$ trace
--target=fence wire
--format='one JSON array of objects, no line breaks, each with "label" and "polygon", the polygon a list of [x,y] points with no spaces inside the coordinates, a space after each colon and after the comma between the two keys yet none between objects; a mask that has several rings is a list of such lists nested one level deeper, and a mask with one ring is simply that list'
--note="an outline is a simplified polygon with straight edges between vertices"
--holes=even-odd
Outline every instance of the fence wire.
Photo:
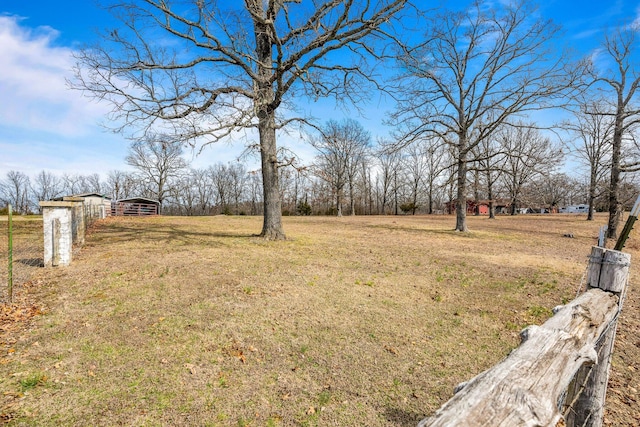
[{"label": "fence wire", "polygon": [[[88,229],[97,221],[111,215],[111,211],[103,205],[93,205],[89,204],[83,206],[83,221],[85,234]],[[82,247],[82,242],[74,242],[73,249],[73,256],[77,255],[80,251]]]},{"label": "fence wire", "polygon": [[12,253],[9,252],[9,223],[8,216],[0,216],[0,302],[9,303],[10,284],[12,287],[12,293],[15,295],[22,285],[30,280],[33,273],[43,266],[43,225],[41,216],[29,216],[13,215],[12,222]]},{"label": "fence wire", "polygon": [[[22,285],[28,282],[36,271],[44,266],[44,251],[43,218],[38,215],[23,216],[14,214],[10,222],[8,215],[0,216],[0,303],[11,303],[11,294],[15,295]],[[85,230],[97,220],[105,217],[111,212],[106,212],[104,205],[84,205],[83,210],[83,222]],[[75,256],[82,247],[79,242],[72,247]]]},{"label": "fence wire", "polygon": [[[595,396],[589,395],[588,390],[588,384],[592,379],[597,364],[591,364],[589,365],[584,365],[575,375],[572,382],[561,398],[558,406],[564,417],[567,426],[572,427],[581,427],[593,425],[593,417],[595,417],[597,412],[603,414],[605,401],[601,400],[592,412],[584,412],[578,408],[585,406],[581,402],[588,401],[593,401]],[[597,363],[608,363],[613,352],[613,347],[610,342],[606,341],[604,338],[611,334],[615,334],[618,317],[617,315],[608,325],[596,342],[594,346],[597,354]]]}]

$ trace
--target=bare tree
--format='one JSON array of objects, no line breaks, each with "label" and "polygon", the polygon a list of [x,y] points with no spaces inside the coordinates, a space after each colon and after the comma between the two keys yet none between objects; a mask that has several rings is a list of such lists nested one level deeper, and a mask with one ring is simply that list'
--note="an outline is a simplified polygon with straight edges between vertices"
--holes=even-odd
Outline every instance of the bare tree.
[{"label": "bare tree", "polygon": [[425,141],[421,141],[408,147],[402,163],[410,186],[410,202],[405,206],[414,216],[419,206],[419,196],[421,193],[421,188],[427,171],[428,161],[428,147],[425,146]]},{"label": "bare tree", "polygon": [[296,212],[296,207],[299,195],[298,186],[299,181],[296,172],[295,168],[279,168],[280,181],[279,186],[280,186],[281,198],[283,208],[283,212],[287,215],[292,215]]},{"label": "bare tree", "polygon": [[587,220],[593,220],[595,200],[599,196],[598,189],[607,174],[611,172],[611,167],[610,163],[614,122],[609,114],[610,108],[604,101],[584,100],[579,103],[579,109],[574,112],[575,121],[567,122],[566,127],[575,137],[574,152],[583,165],[588,168],[588,193],[587,202],[589,207]]},{"label": "bare tree", "polygon": [[496,197],[497,190],[496,187],[500,179],[502,174],[505,170],[505,163],[508,157],[507,153],[505,153],[495,137],[483,139],[473,150],[474,156],[476,160],[478,173],[482,174],[489,206],[489,219],[495,219]]},{"label": "bare tree", "polygon": [[221,213],[227,214],[231,213],[230,205],[232,189],[231,188],[232,184],[229,178],[228,166],[222,163],[218,163],[209,167],[208,170],[212,184],[215,190],[215,203],[219,208]]},{"label": "bare tree", "polygon": [[[74,86],[113,103],[113,116],[126,128],[133,126],[143,133],[169,132],[181,141],[201,146],[225,139],[245,129],[257,129],[262,168],[264,212],[262,235],[268,239],[284,239],[285,235],[282,227],[278,168],[281,164],[276,144],[276,132],[289,124],[302,121],[300,116],[284,116],[296,107],[290,102],[302,96],[360,99],[364,88],[358,84],[374,75],[363,59],[377,55],[372,47],[387,34],[383,31],[403,8],[408,0],[334,0],[319,2],[291,0],[245,0],[241,2],[222,2],[151,0],[131,0],[114,7],[125,26],[106,35],[104,45],[81,51]],[[158,35],[169,36],[175,49],[169,50],[169,43],[156,43]],[[351,56],[335,54],[348,48]]]},{"label": "bare tree", "polygon": [[67,195],[76,195],[82,193],[86,187],[85,182],[84,176],[79,174],[75,174],[63,173],[61,179],[63,187],[63,192]]},{"label": "bare tree", "polygon": [[43,170],[37,174],[31,186],[31,190],[34,195],[36,200],[41,201],[50,200],[61,195],[62,193],[62,183],[60,178],[54,174],[47,171]]},{"label": "bare tree", "polygon": [[509,126],[504,128],[496,135],[502,151],[508,153],[505,161],[503,179],[504,185],[508,191],[511,199],[511,214],[516,215],[521,204],[520,197],[524,186],[540,176],[550,175],[553,170],[562,160],[562,151],[553,144],[550,139],[541,135],[537,129],[521,124],[515,127]]},{"label": "bare tree", "polygon": [[138,195],[140,184],[135,176],[131,173],[119,170],[112,170],[107,175],[107,180],[105,184],[105,192],[111,196],[113,200],[123,199]]},{"label": "bare tree", "polygon": [[260,210],[260,206],[262,203],[262,193],[260,190],[260,176],[258,171],[250,171],[249,174],[249,179],[248,184],[249,192],[250,214],[253,215],[257,215]]},{"label": "bare tree", "polygon": [[173,141],[151,139],[143,141],[137,141],[133,142],[130,148],[129,153],[125,158],[125,162],[136,169],[140,178],[147,186],[152,197],[158,200],[161,209],[164,200],[169,191],[168,183],[171,178],[179,175],[180,173],[185,172],[188,165],[187,161],[182,157],[182,148],[180,144]]},{"label": "bare tree", "polygon": [[400,151],[396,150],[384,149],[391,144],[387,141],[380,140],[377,144],[383,148],[378,151],[377,157],[379,164],[380,172],[376,178],[377,183],[376,186],[378,194],[379,214],[387,214],[387,206],[391,206],[393,196],[397,194],[397,175],[400,168],[401,158]]},{"label": "bare tree", "polygon": [[94,173],[85,176],[85,186],[86,192],[91,193],[102,194],[104,184],[103,186],[100,175],[98,173]]},{"label": "bare tree", "polygon": [[582,74],[580,66],[569,67],[564,56],[555,54],[551,49],[558,27],[550,22],[536,18],[534,7],[528,2],[520,0],[509,4],[497,3],[490,9],[478,1],[468,10],[461,12],[446,11],[430,19],[424,42],[404,52],[399,58],[404,73],[400,80],[399,90],[402,95],[391,121],[398,125],[406,144],[427,134],[436,134],[452,147],[457,173],[456,231],[467,231],[466,210],[468,162],[472,161],[471,152],[480,142],[492,136],[497,129],[516,115],[550,106],[561,99],[561,95],[571,88]]},{"label": "bare tree", "polygon": [[425,141],[424,150],[425,159],[426,159],[424,180],[427,202],[427,214],[434,214],[434,205],[437,191],[442,188],[442,179],[443,173],[450,167],[451,161],[447,147],[439,138],[431,138]]},{"label": "bare tree", "polygon": [[344,188],[348,186],[351,210],[350,214],[355,216],[355,181],[356,175],[370,145],[370,133],[358,122],[352,119],[346,119],[341,122],[330,120],[323,126],[320,137],[311,138],[311,144],[317,149],[319,153],[315,167],[316,172],[318,176],[330,183],[335,192],[337,216],[342,216],[342,204],[344,193]]},{"label": "bare tree", "polygon": [[282,198],[284,206],[284,211],[291,215],[296,214],[309,214],[307,206],[309,185],[306,168],[289,167],[280,169]]},{"label": "bare tree", "polygon": [[234,205],[234,212],[236,215],[240,213],[240,203],[246,191],[249,176],[245,166],[241,163],[234,163],[228,166],[228,170],[230,181],[230,197]]},{"label": "bare tree", "polygon": [[0,198],[6,205],[11,204],[15,213],[26,214],[30,213],[32,203],[30,199],[30,178],[22,172],[12,170],[7,173],[5,179],[0,180]]},{"label": "bare tree", "polygon": [[622,213],[622,205],[620,196],[621,174],[625,169],[633,171],[635,165],[624,165],[622,161],[622,153],[625,136],[629,136],[629,131],[640,123],[640,108],[637,104],[636,94],[640,83],[640,70],[636,69],[634,59],[637,48],[636,34],[637,28],[624,28],[605,38],[604,48],[609,60],[613,61],[613,65],[610,69],[602,70],[596,80],[612,90],[614,95],[613,110],[610,114],[613,118],[613,130],[611,150],[610,181],[608,192],[609,206],[609,214],[607,234],[607,238],[616,238],[618,226],[620,222]]},{"label": "bare tree", "polygon": [[361,160],[359,176],[360,176],[360,184],[359,184],[362,203],[362,212],[371,215],[373,212],[373,193],[371,153],[367,153]]},{"label": "bare tree", "polygon": [[198,215],[207,215],[212,212],[214,195],[214,189],[208,169],[196,169],[192,168],[172,179],[168,190],[168,194],[163,209],[164,213],[175,215],[185,215],[189,216]]},{"label": "bare tree", "polygon": [[209,214],[212,207],[215,195],[213,184],[211,180],[211,176],[206,169],[191,169],[188,175],[192,183],[191,188],[192,186],[197,195],[196,198],[196,205],[195,214],[200,215],[204,215]]},{"label": "bare tree", "polygon": [[528,197],[536,203],[545,206],[549,206],[553,209],[565,205],[569,205],[568,201],[576,198],[576,192],[580,192],[582,197],[584,197],[584,187],[582,183],[574,178],[571,178],[563,173],[555,173],[551,174],[542,174],[535,179],[527,183],[526,191],[530,193]]}]

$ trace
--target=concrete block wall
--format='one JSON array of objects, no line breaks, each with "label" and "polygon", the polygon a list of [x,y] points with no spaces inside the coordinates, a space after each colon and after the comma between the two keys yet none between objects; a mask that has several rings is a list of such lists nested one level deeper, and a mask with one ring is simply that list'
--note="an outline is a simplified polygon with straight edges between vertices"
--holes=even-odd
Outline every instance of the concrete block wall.
[{"label": "concrete block wall", "polygon": [[71,264],[72,256],[73,244],[84,240],[84,217],[82,211],[82,201],[48,201],[39,203],[42,208],[43,216],[44,248],[44,265],[48,267],[53,266],[64,266]]}]

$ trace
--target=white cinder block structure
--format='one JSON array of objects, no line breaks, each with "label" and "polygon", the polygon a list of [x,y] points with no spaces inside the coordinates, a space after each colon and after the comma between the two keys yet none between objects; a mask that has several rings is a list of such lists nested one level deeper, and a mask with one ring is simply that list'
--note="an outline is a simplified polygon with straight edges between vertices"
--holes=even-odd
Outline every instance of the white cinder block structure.
[{"label": "white cinder block structure", "polygon": [[56,201],[41,201],[40,204],[43,214],[44,248],[44,264],[46,267],[57,266],[65,266],[70,264],[72,259],[72,251],[74,242],[84,242],[84,224],[83,203],[81,199],[76,200]]}]

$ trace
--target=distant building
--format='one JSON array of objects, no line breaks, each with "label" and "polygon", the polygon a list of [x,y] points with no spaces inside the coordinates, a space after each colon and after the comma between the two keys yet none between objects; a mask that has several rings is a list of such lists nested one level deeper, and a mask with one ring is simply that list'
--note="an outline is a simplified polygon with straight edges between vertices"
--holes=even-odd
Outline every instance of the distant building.
[{"label": "distant building", "polygon": [[79,194],[57,197],[52,199],[52,201],[66,201],[82,199],[82,200],[86,218],[104,218],[111,214],[111,198],[103,194],[97,193],[83,193]]},{"label": "distant building", "polygon": [[156,200],[142,197],[138,197],[134,198],[122,199],[111,203],[111,214],[114,216],[139,216],[158,215],[160,212],[160,202]]},{"label": "distant building", "polygon": [[578,205],[571,205],[564,208],[560,208],[559,211],[561,213],[588,213],[589,207],[587,204],[580,204]]},{"label": "distant building", "polygon": [[[489,210],[490,200],[480,200],[476,201],[472,199],[467,199],[467,215],[489,215]],[[510,206],[510,202],[503,200],[494,200],[494,212],[497,214],[506,214],[511,212],[509,210]],[[448,213],[454,213],[457,205],[456,199],[445,203],[445,208]]]},{"label": "distant building", "polygon": [[[476,201],[472,199],[467,199],[467,215],[489,215],[489,210],[490,200],[480,200]],[[524,206],[516,208],[516,214],[531,214],[558,213],[558,208],[555,206],[546,205],[544,206],[530,207]],[[504,214],[507,215],[512,214],[512,205],[510,200],[502,199],[493,200],[494,211],[496,215]],[[456,204],[457,200],[453,200],[445,203],[446,212],[451,214],[455,212]]]}]

